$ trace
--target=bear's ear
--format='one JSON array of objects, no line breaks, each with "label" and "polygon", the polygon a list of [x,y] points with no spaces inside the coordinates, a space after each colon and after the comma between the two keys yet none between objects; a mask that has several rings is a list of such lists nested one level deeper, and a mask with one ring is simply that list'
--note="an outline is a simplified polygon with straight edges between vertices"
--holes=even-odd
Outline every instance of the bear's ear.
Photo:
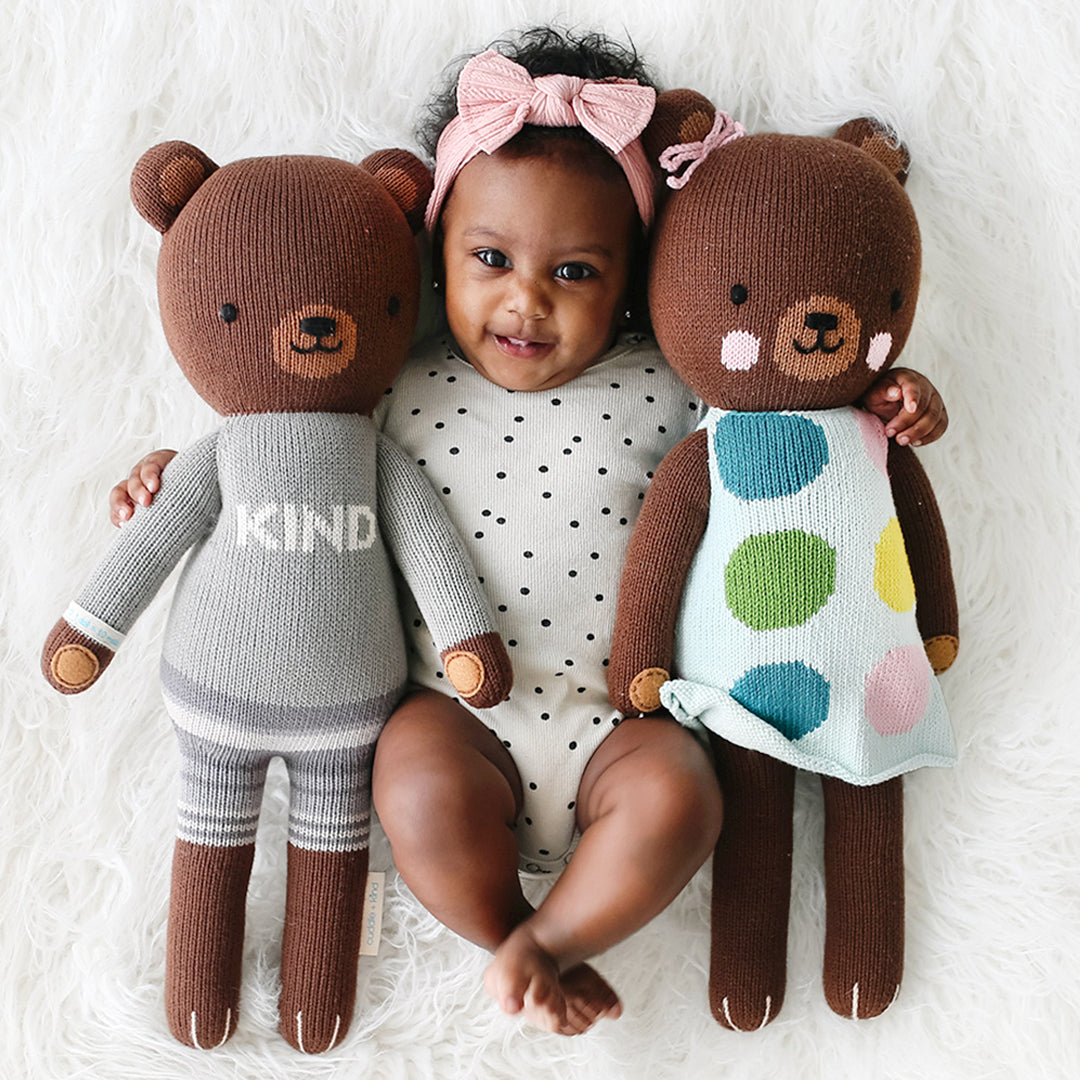
[{"label": "bear's ear", "polygon": [[658,168],[659,156],[671,145],[702,141],[709,133],[713,125],[716,113],[715,106],[701,94],[687,89],[676,89],[658,94],[654,112],[641,137],[648,160],[654,169]]},{"label": "bear's ear", "polygon": [[361,167],[376,177],[383,185],[401,209],[414,235],[422,228],[427,204],[433,189],[433,178],[430,171],[419,158],[406,150],[398,149],[385,149],[371,154],[361,162]]},{"label": "bear's ear", "polygon": [[910,154],[907,148],[896,136],[894,132],[876,120],[866,117],[848,121],[837,131],[835,138],[859,147],[886,167],[903,186],[906,182],[910,167]]},{"label": "bear's ear", "polygon": [[199,186],[217,169],[217,165],[203,152],[190,144],[179,141],[171,141],[154,146],[144,153],[135,166],[131,180],[131,198],[139,213],[160,233],[166,232]]}]

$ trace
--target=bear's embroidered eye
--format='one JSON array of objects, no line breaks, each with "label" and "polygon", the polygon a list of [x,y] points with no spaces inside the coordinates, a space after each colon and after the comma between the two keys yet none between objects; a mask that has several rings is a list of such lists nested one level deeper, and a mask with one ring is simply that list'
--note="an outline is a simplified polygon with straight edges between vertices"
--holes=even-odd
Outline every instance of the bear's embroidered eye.
[{"label": "bear's embroidered eye", "polygon": [[898,289],[891,294],[890,302],[891,310],[894,313],[898,311],[903,305],[903,293]]},{"label": "bear's embroidered eye", "polygon": [[395,296],[391,296],[388,301],[387,306],[387,311],[390,317],[393,317],[397,315],[400,309],[400,300]]},{"label": "bear's embroidered eye", "polygon": [[731,287],[730,296],[731,302],[737,306],[745,302],[748,298],[748,290],[743,284],[736,284]]},{"label": "bear's embroidered eye", "polygon": [[238,310],[235,304],[228,302],[220,307],[219,316],[227,324],[234,322],[238,316]]}]

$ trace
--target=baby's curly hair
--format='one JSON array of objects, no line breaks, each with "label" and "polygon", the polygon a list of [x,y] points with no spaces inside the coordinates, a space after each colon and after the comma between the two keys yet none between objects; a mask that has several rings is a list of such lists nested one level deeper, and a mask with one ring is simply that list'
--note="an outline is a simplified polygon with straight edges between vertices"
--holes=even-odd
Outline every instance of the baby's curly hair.
[{"label": "baby's curly hair", "polygon": [[[632,45],[619,43],[598,32],[577,33],[550,26],[542,26],[525,30],[515,37],[495,41],[489,47],[525,68],[534,77],[553,74],[562,74],[591,79],[620,78],[637,80],[640,84],[655,87],[653,76]],[[418,144],[433,161],[439,136],[458,111],[456,93],[459,74],[471,55],[455,60],[448,68],[441,82],[426,104],[416,130]],[[542,144],[551,139],[572,139],[596,143],[582,128],[543,128],[528,124],[503,148],[511,153],[526,155],[547,152]]]}]

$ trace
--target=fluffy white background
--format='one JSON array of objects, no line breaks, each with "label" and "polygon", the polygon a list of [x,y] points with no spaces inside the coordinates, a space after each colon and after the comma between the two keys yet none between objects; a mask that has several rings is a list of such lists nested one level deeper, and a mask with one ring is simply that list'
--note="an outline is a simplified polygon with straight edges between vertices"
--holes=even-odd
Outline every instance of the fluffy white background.
[{"label": "fluffy white background", "polygon": [[[1077,346],[1080,188],[1078,30],[1072,2],[1020,0],[707,0],[556,3],[308,0],[294,5],[218,0],[3,0],[0,12],[0,254],[0,659],[0,762],[0,1074],[1,1080],[318,1077],[904,1078],[1074,1077],[1080,1074],[1080,756],[1077,748],[1080,620]],[[485,955],[438,927],[399,882],[380,833],[372,865],[391,871],[382,955],[362,961],[356,1021],[344,1046],[321,1060],[299,1057],[274,1032],[278,945],[282,915],[284,783],[275,775],[268,796],[250,897],[242,1024],[228,1047],[202,1056],[171,1041],[161,1008],[165,921],[177,751],[156,690],[155,667],[168,595],[158,597],[101,686],[75,700],[52,694],[37,671],[40,641],[110,539],[105,493],[136,458],[157,445],[186,445],[215,422],[172,363],[157,321],[153,276],[158,239],[128,205],[128,174],[141,151],[166,137],[193,140],[219,161],[260,153],[315,152],[354,158],[383,145],[409,145],[417,106],[444,63],[508,29],[551,19],[631,36],[665,83],[706,91],[752,128],[823,134],[848,117],[874,113],[900,130],[915,158],[909,189],[924,228],[925,269],[919,316],[905,355],[942,387],[953,420],[946,440],[923,453],[951,533],[963,624],[962,656],[944,681],[963,757],[956,771],[922,771],[907,782],[908,947],[903,994],[885,1017],[859,1026],[833,1016],[821,996],[821,807],[815,784],[800,782],[788,998],[780,1018],[760,1035],[733,1035],[712,1023],[705,1002],[708,884],[704,870],[663,916],[597,962],[624,994],[626,1017],[575,1041],[537,1034],[497,1014],[479,988]]]}]

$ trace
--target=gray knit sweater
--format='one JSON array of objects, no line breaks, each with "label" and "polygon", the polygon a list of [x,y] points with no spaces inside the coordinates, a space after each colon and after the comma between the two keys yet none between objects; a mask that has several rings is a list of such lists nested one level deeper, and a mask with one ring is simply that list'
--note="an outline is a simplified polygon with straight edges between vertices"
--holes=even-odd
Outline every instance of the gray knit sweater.
[{"label": "gray knit sweater", "polygon": [[369,418],[353,414],[289,413],[235,416],[169,463],[151,508],[137,510],[75,602],[108,632],[126,633],[186,550],[195,545],[177,587],[163,650],[163,680],[172,705],[206,718],[244,722],[256,716],[303,720],[303,730],[341,724],[349,714],[400,693],[408,669],[387,548],[420,604],[440,648],[492,630],[493,624],[472,566],[436,495],[414,465],[394,443],[377,433]]}]

